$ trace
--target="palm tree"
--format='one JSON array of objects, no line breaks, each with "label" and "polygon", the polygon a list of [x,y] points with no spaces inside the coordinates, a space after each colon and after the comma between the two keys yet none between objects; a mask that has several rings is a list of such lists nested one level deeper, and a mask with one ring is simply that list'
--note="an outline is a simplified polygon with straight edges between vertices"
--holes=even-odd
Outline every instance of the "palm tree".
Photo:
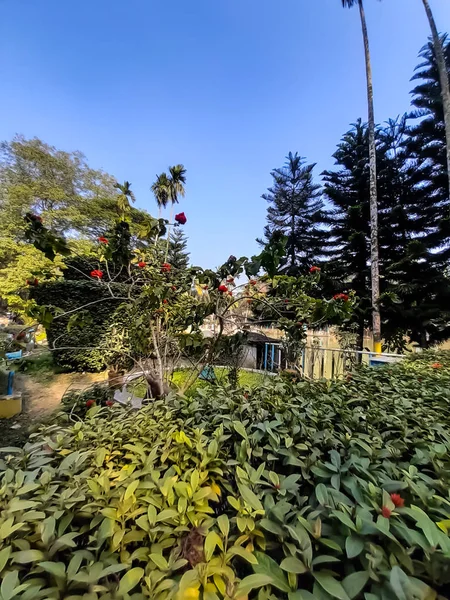
[{"label": "palm tree", "polygon": [[428,18],[432,34],[433,43],[435,56],[438,69],[441,86],[441,93],[443,106],[446,135],[447,157],[447,170],[449,181],[449,195],[450,193],[450,86],[445,56],[442,42],[438,32],[432,11],[430,6],[428,0],[423,0],[423,4]]},{"label": "palm tree", "polygon": [[369,164],[370,168],[370,190],[369,194],[371,231],[371,271],[372,307],[373,348],[376,353],[381,352],[381,321],[379,305],[380,290],[379,275],[378,221],[377,182],[376,148],[375,139],[375,126],[372,71],[368,34],[366,21],[363,0],[342,0],[342,4],[344,8],[351,8],[357,3],[359,7],[365,54],[367,85],[368,109]]},{"label": "palm tree", "polygon": [[179,164],[168,168],[170,175],[168,178],[169,186],[169,197],[171,204],[171,210],[167,234],[166,261],[167,259],[170,241],[170,232],[171,222],[173,218],[174,206],[178,201],[179,196],[184,197],[185,195],[185,190],[184,186],[186,182],[186,170],[182,164]]},{"label": "palm tree", "polygon": [[129,201],[135,202],[135,196],[131,188],[130,182],[126,181],[122,184],[116,183],[114,187],[119,190],[119,194],[117,200],[117,205],[118,209],[121,214],[122,218],[124,218],[126,214],[130,212],[131,205]]},{"label": "palm tree", "polygon": [[156,181],[152,184],[151,189],[155,197],[158,208],[158,217],[161,218],[161,214],[162,208],[166,208],[170,198],[170,181],[165,172],[161,173],[163,174],[157,175]]}]

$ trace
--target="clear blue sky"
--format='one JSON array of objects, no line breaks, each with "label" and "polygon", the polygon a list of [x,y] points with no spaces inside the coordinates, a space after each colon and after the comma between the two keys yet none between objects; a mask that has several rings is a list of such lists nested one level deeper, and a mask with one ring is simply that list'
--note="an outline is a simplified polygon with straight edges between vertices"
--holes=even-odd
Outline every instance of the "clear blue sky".
[{"label": "clear blue sky", "polygon": [[[254,239],[262,234],[267,204],[260,197],[270,183],[270,170],[282,164],[287,153],[295,150],[317,165],[316,174],[333,165],[331,154],[348,125],[366,114],[364,59],[358,10],[343,10],[338,0],[0,0],[0,58],[1,62],[0,139],[9,139],[16,133],[37,137],[64,150],[82,150],[93,167],[102,168],[121,180],[131,181],[141,207],[154,212],[154,201],[149,188],[157,173],[178,162],[184,163],[188,171],[187,194],[180,207],[189,216],[186,228],[193,263],[214,267],[233,254],[250,254],[258,249]],[[405,112],[409,106],[410,78],[429,31],[421,0],[365,0],[373,60],[377,121]],[[430,0],[440,31],[450,30],[450,0]]]}]

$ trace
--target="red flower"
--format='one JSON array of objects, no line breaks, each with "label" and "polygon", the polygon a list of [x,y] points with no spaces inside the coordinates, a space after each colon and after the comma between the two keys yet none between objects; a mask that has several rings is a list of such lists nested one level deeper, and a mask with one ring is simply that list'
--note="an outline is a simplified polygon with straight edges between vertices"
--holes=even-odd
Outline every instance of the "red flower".
[{"label": "red flower", "polygon": [[141,262],[138,262],[138,267],[141,268],[145,268],[147,265],[147,263],[143,261],[139,261]]},{"label": "red flower", "polygon": [[106,402],[106,406],[110,407],[114,405],[114,402],[110,400],[107,400]]},{"label": "red flower", "polygon": [[171,268],[171,265],[168,263],[163,263],[161,269],[161,273],[170,272]]},{"label": "red flower", "polygon": [[252,304],[253,300],[251,299],[247,299],[247,303],[250,304]]},{"label": "red flower", "polygon": [[184,225],[187,221],[187,219],[184,212],[175,215],[175,221],[181,225]]},{"label": "red flower", "polygon": [[443,365],[441,363],[437,362],[435,363],[434,363],[430,366],[434,369],[441,369]]},{"label": "red flower", "polygon": [[316,272],[320,272],[321,270],[321,268],[317,266],[313,266],[310,268],[310,272],[312,273]]},{"label": "red flower", "polygon": [[98,236],[98,241],[103,244],[107,244],[109,243],[107,238],[106,238],[102,236],[100,236],[99,238]]},{"label": "red flower", "polygon": [[219,292],[224,293],[228,292],[228,289],[226,285],[223,284],[219,286],[218,289]]},{"label": "red flower", "polygon": [[390,496],[391,500],[395,506],[395,507],[400,508],[402,508],[403,507],[405,502],[404,500],[399,494],[395,493],[391,493]]},{"label": "red flower", "polygon": [[167,298],[166,300],[165,298],[163,301],[164,304],[167,304],[168,302]]},{"label": "red flower", "polygon": [[234,278],[233,276],[229,276],[227,279],[227,282],[230,283],[234,283]]},{"label": "red flower", "polygon": [[90,276],[99,279],[102,279],[104,274],[103,271],[97,269],[92,271],[91,270]]},{"label": "red flower", "polygon": [[249,398],[249,393],[247,392],[244,393],[244,398],[247,399]]},{"label": "red flower", "polygon": [[37,278],[33,278],[35,279],[28,280],[27,278],[26,283],[26,284],[30,286],[37,286],[39,282]]},{"label": "red flower", "polygon": [[389,519],[392,513],[392,512],[387,506],[383,506],[382,509],[381,513],[383,517]]},{"label": "red flower", "polygon": [[206,290],[208,289],[208,285],[204,284],[206,285],[203,285],[203,289]]},{"label": "red flower", "polygon": [[250,285],[255,286],[257,283],[257,281],[255,280],[250,280],[249,283]]},{"label": "red flower", "polygon": [[349,300],[349,296],[348,295],[343,293],[338,293],[340,294],[336,294],[333,296],[333,300],[338,300],[347,301]]},{"label": "red flower", "polygon": [[228,292],[228,295],[232,297],[233,297],[233,293],[231,292],[232,291]]},{"label": "red flower", "polygon": [[171,289],[172,291],[176,291],[177,289],[177,287],[176,286],[172,286]]},{"label": "red flower", "polygon": [[89,408],[96,404],[95,400],[93,399],[91,399],[86,402],[86,407]]}]

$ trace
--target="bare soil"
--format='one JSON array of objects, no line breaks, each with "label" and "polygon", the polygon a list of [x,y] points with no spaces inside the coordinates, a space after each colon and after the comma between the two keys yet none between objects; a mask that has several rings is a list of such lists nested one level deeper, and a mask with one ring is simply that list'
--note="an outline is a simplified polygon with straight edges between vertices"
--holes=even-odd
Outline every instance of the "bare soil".
[{"label": "bare soil", "polygon": [[58,409],[62,397],[68,390],[83,389],[99,381],[104,381],[107,377],[106,373],[95,374],[91,373],[80,374],[76,373],[67,373],[53,375],[46,380],[42,381],[24,373],[15,373],[15,391],[22,392],[22,413],[11,419],[0,419],[0,447],[11,446],[19,446],[26,442],[29,433],[41,423],[46,421]]}]

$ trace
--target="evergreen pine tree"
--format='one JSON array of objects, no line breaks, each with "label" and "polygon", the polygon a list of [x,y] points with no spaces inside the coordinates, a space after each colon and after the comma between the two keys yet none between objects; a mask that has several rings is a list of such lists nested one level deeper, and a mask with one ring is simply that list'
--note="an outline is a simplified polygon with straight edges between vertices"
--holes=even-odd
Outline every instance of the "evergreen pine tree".
[{"label": "evergreen pine tree", "polygon": [[183,270],[187,269],[189,262],[189,254],[187,251],[187,239],[180,227],[175,227],[173,232],[170,235],[170,240],[168,256],[168,261],[174,269]]},{"label": "evergreen pine tree", "polygon": [[[411,129],[408,149],[411,160],[411,176],[422,194],[421,211],[422,229],[427,246],[440,251],[435,258],[445,264],[450,256],[448,241],[450,237],[449,198],[446,152],[446,138],[440,81],[435,57],[433,44],[429,42],[422,50],[420,56],[425,60],[417,67],[413,79],[419,82],[412,91],[413,96],[412,103],[414,110],[410,116],[418,120]],[[444,49],[450,77],[450,41],[444,36]]]},{"label": "evergreen pine tree", "polygon": [[270,205],[267,211],[267,219],[268,223],[265,229],[265,237],[269,241],[275,232],[284,234],[287,238],[286,257],[281,266],[280,270],[285,273],[294,274],[305,271],[316,262],[321,252],[323,233],[320,228],[320,223],[322,219],[322,202],[320,196],[320,186],[313,182],[313,174],[314,164],[307,165],[304,159],[297,154],[288,153],[285,165],[272,171],[273,185],[263,197]]}]

